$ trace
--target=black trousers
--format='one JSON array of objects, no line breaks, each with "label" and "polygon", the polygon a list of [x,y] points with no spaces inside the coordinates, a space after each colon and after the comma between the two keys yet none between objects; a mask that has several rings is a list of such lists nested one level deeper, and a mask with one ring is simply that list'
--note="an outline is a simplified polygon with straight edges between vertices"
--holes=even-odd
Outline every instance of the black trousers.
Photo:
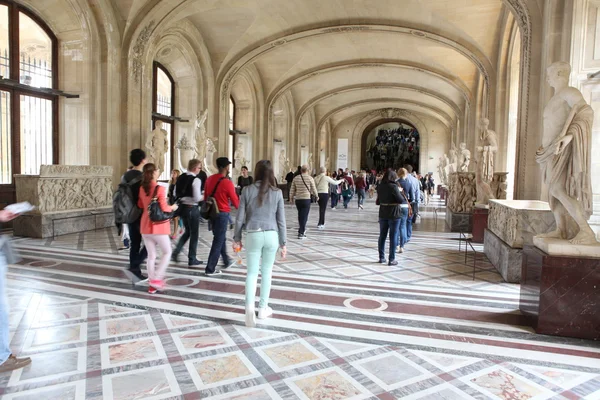
[{"label": "black trousers", "polygon": [[298,234],[304,235],[306,228],[306,226],[311,206],[311,202],[310,198],[305,200],[296,200],[296,205],[298,212],[298,217],[299,227]]},{"label": "black trousers", "polygon": [[147,257],[147,251],[145,247],[140,251],[141,246],[142,242],[142,237],[140,229],[141,218],[134,223],[128,224],[130,240],[130,255],[129,253],[130,265],[129,270],[137,275],[141,274],[141,265]]},{"label": "black trousers", "polygon": [[319,193],[319,198],[318,202],[319,206],[319,220],[318,225],[324,225],[325,223],[325,214],[328,203],[329,197],[329,193]]},{"label": "black trousers", "polygon": [[198,206],[191,207],[182,205],[182,210],[180,216],[183,221],[185,229],[184,233],[180,238],[175,249],[172,254],[175,258],[182,250],[184,245],[188,240],[190,241],[189,245],[188,258],[189,262],[196,260],[197,256],[197,248],[199,236],[200,212]]}]

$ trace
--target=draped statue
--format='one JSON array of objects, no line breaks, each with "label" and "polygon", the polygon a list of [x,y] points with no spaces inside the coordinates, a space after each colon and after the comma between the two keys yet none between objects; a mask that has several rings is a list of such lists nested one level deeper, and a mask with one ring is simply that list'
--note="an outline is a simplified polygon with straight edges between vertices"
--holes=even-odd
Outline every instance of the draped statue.
[{"label": "draped statue", "polygon": [[[556,91],[544,110],[542,145],[536,152],[536,160],[543,172],[543,180],[547,186],[547,191],[550,207],[556,219],[556,230],[536,237],[543,238],[569,239],[572,244],[598,244],[595,234],[587,222],[592,213],[591,158],[591,135],[594,116],[593,110],[586,102],[582,94],[578,89],[568,86],[571,67],[568,63],[556,62],[547,68],[547,81]],[[578,232],[572,237],[573,232]]]},{"label": "draped statue", "polygon": [[489,120],[486,118],[482,118],[480,122],[482,130],[480,138],[481,146],[477,147],[479,158],[478,168],[481,168],[481,173],[482,179],[486,182],[491,182],[493,178],[495,155],[498,150],[498,141],[496,132],[490,129],[489,128]]},{"label": "draped statue", "polygon": [[148,137],[145,146],[149,155],[149,161],[155,164],[158,169],[162,172],[164,172],[165,164],[165,156],[169,150],[169,143],[168,132],[162,128],[164,123],[158,119],[155,123],[155,128]]}]

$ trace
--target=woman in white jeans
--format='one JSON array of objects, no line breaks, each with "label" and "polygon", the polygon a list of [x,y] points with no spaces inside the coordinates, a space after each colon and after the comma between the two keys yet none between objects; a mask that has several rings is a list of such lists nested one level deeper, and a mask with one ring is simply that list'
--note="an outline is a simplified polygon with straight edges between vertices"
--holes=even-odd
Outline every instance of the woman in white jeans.
[{"label": "woman in white jeans", "polygon": [[263,319],[272,315],[273,311],[268,305],[271,287],[272,270],[278,248],[281,248],[283,259],[286,254],[286,224],[284,212],[284,202],[281,190],[277,188],[273,168],[271,162],[267,160],[262,160],[257,163],[254,171],[256,182],[242,190],[234,235],[234,250],[240,250],[242,246],[242,226],[247,232],[246,239],[247,261],[246,296],[246,325],[253,328],[256,324],[255,299],[259,268],[261,271],[261,285],[258,318]]},{"label": "woman in white jeans", "polygon": [[[160,171],[154,164],[150,163],[144,166],[142,182],[139,195],[138,205],[142,210],[142,215],[140,229],[148,255],[147,262],[147,269],[149,284],[148,292],[152,294],[164,290],[165,286],[164,279],[165,273],[172,253],[170,237],[171,229],[169,220],[158,223],[152,222],[149,217],[148,208],[153,198],[157,197],[159,203],[162,210],[166,212],[175,211],[178,207],[176,204],[171,206],[167,203],[165,188],[157,184],[157,180],[160,175]],[[161,258],[156,266],[157,248],[161,250]]]}]

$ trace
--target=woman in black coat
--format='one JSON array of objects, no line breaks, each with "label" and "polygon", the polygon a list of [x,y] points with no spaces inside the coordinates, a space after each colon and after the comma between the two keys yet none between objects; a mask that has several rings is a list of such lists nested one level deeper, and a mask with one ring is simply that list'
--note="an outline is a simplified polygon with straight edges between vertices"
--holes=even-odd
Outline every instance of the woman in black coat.
[{"label": "woman in black coat", "polygon": [[401,190],[396,183],[397,175],[394,171],[390,169],[385,172],[381,182],[377,188],[377,199],[376,204],[380,206],[379,215],[380,232],[378,245],[379,257],[379,263],[386,263],[385,252],[385,245],[389,231],[390,238],[389,259],[388,265],[393,266],[399,264],[395,259],[395,252],[398,244],[399,226],[401,220],[402,210],[401,211],[402,204],[408,204],[405,198],[400,191]]}]

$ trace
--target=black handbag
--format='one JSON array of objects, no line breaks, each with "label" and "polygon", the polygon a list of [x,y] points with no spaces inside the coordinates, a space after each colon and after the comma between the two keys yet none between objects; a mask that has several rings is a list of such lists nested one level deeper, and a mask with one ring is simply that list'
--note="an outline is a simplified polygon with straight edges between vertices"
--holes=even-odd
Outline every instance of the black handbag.
[{"label": "black handbag", "polygon": [[163,211],[158,200],[158,196],[157,195],[159,186],[157,185],[154,191],[153,196],[149,205],[148,208],[149,219],[154,223],[160,223],[168,221],[174,217],[174,212],[167,212]]},{"label": "black handbag", "polygon": [[[316,203],[318,202],[318,198],[311,194],[310,195],[311,204],[312,203]],[[311,193],[309,188],[305,181],[304,180],[302,175],[300,175],[303,182],[309,193],[310,193]]]},{"label": "black handbag", "polygon": [[210,196],[205,198],[205,200],[200,209],[200,214],[203,219],[208,220],[213,220],[219,215],[219,211],[217,203],[213,196],[214,196],[220,183],[224,178],[220,178]]}]

